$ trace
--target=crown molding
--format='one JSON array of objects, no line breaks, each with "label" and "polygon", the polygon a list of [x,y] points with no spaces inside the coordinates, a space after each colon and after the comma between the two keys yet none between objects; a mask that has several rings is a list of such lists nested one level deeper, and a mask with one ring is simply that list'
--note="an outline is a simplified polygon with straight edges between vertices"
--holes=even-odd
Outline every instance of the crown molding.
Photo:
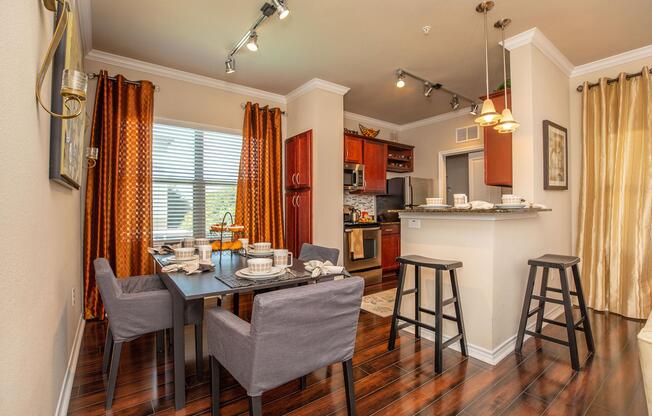
[{"label": "crown molding", "polygon": [[400,125],[399,131],[403,131],[425,126],[452,119],[456,118],[470,115],[471,107],[465,107],[463,108],[431,117]]},{"label": "crown molding", "polygon": [[358,114],[346,111],[345,110],[344,115],[344,119],[354,120],[359,122],[368,123],[375,126],[380,127],[387,129],[398,131],[401,129],[401,125],[389,122]]},{"label": "crown molding", "polygon": [[83,53],[84,56],[88,54],[92,49],[92,23],[91,0],[76,0],[75,4],[77,11],[77,15],[79,23]]},{"label": "crown molding", "polygon": [[538,28],[534,27],[526,31],[511,37],[505,40],[505,48],[511,51],[517,48],[528,44],[532,44],[538,48],[542,53],[554,63],[555,63],[562,72],[568,76],[570,76],[574,68],[574,66],[565,56]]},{"label": "crown molding", "polygon": [[229,82],[171,68],[97,50],[93,49],[87,54],[86,59],[106,64],[119,66],[129,69],[143,72],[168,78],[191,83],[258,98],[264,99],[275,103],[286,104],[286,97],[282,95]]},{"label": "crown molding", "polygon": [[628,51],[615,55],[588,63],[577,66],[573,69],[570,75],[571,77],[575,77],[583,75],[622,64],[645,58],[652,57],[652,44],[646,46]]},{"label": "crown molding", "polygon": [[338,94],[339,95],[345,95],[350,89],[350,88],[334,83],[317,78],[314,78],[309,81],[303,84],[292,91],[285,96],[287,102],[292,101],[303,95],[316,89],[320,89],[326,91]]}]

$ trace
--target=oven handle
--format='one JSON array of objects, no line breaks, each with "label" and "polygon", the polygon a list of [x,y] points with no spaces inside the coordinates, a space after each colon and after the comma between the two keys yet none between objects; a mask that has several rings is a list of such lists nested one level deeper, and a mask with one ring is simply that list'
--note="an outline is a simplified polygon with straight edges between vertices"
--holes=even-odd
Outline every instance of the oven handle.
[{"label": "oven handle", "polygon": [[[380,227],[376,227],[372,228],[360,228],[364,231],[375,231],[380,230]],[[345,229],[344,231],[345,233],[349,233],[353,231],[353,229]]]}]

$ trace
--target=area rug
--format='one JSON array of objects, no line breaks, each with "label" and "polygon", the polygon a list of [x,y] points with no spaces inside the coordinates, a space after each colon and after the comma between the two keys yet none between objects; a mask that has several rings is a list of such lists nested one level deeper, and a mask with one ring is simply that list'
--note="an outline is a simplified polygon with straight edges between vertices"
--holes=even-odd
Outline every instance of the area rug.
[{"label": "area rug", "polygon": [[396,289],[392,289],[365,296],[362,299],[361,309],[382,317],[388,317],[392,315],[396,293]]}]

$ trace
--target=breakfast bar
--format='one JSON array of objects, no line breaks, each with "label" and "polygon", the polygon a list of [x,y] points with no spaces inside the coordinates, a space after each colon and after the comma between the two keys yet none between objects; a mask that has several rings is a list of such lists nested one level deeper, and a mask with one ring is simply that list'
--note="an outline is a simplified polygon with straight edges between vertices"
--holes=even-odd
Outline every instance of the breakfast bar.
[{"label": "breakfast bar", "polygon": [[[457,272],[467,337],[469,355],[488,363],[495,364],[512,351],[514,347],[528,274],[528,259],[540,255],[545,250],[536,237],[542,225],[541,216],[551,210],[538,208],[473,210],[465,209],[437,209],[416,208],[400,211],[401,229],[401,255],[417,255],[434,258],[460,261],[464,264]],[[434,308],[434,269],[423,269],[421,273],[421,306],[430,309]],[[414,317],[414,296],[405,296],[401,305],[401,315]],[[458,333],[455,323],[445,321],[443,334],[446,339]],[[405,289],[414,287],[414,268],[407,267]],[[422,313],[421,320],[434,325],[434,318]],[[556,316],[558,312],[557,308],[551,308],[545,312],[547,317]],[[450,297],[452,287],[444,282],[445,298]],[[422,336],[429,338],[434,334],[422,330]],[[444,308],[444,313],[452,313],[453,305]]]}]

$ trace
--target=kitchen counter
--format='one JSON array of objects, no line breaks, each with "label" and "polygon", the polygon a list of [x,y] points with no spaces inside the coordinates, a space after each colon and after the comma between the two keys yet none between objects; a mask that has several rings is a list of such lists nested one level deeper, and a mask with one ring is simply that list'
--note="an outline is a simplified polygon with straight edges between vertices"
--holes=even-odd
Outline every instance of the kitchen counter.
[{"label": "kitchen counter", "polygon": [[401,210],[397,212],[402,213],[427,213],[450,214],[486,214],[509,213],[525,213],[544,212],[553,211],[548,208],[543,209],[541,208],[516,208],[512,209],[504,208],[479,209],[477,210],[453,208],[438,209],[417,207],[411,209]]},{"label": "kitchen counter", "polygon": [[[437,210],[417,208],[400,211],[401,227],[400,255],[419,255],[434,258],[462,261],[463,267],[457,270],[461,302],[464,317],[470,356],[494,365],[513,351],[528,273],[528,259],[547,253],[560,253],[560,247],[555,244],[548,245],[538,237],[546,223],[542,218],[550,209],[515,209],[469,210],[451,209]],[[433,269],[421,268],[421,306],[428,309],[434,309],[434,273]],[[404,316],[414,317],[414,296],[404,296],[401,310]],[[444,339],[457,335],[455,323],[444,321]],[[407,267],[405,289],[414,287],[414,267]],[[546,317],[553,318],[560,312],[559,305],[549,305],[546,309]],[[447,274],[444,273],[444,299],[452,296]],[[550,273],[550,287],[558,287],[557,273]],[[420,318],[432,326],[435,319],[425,313]],[[421,330],[425,337],[432,337],[431,333]],[[451,314],[450,305],[445,308],[445,313]],[[459,344],[450,345],[457,349]]]}]

